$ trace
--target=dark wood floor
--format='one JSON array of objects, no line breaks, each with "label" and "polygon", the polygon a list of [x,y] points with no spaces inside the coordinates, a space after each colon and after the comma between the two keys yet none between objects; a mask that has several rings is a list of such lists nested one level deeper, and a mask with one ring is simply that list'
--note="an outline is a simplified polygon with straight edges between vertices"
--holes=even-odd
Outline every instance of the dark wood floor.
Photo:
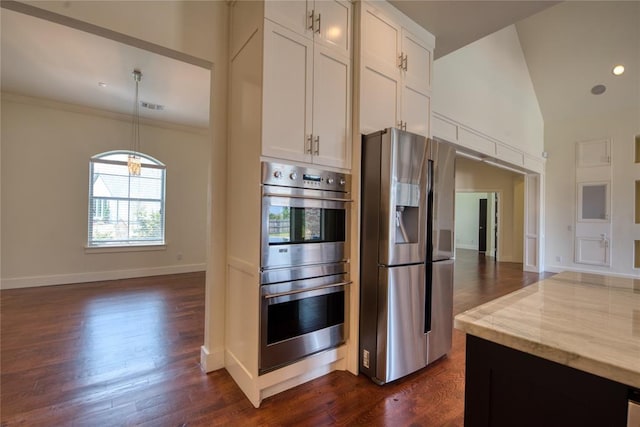
[{"label": "dark wood floor", "polygon": [[[204,273],[189,274],[95,283],[0,291],[0,418],[2,426],[197,426],[229,425],[238,426],[276,425],[317,426],[327,425],[462,426],[463,420],[464,370],[464,334],[454,330],[453,350],[448,356],[422,371],[380,388],[365,377],[343,372],[335,372],[265,400],[260,409],[254,409],[224,369],[205,375],[199,367],[199,349],[203,342]],[[538,274],[523,274],[520,264],[496,264],[471,251],[458,251],[455,270],[455,308],[456,313],[538,280]]]}]

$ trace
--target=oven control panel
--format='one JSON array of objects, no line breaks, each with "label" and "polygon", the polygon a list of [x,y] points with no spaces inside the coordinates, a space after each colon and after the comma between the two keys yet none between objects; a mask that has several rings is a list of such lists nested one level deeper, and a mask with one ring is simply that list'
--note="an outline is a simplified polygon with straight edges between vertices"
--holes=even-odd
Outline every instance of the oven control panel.
[{"label": "oven control panel", "polygon": [[262,162],[262,184],[309,189],[313,189],[343,192],[350,192],[351,184],[351,175],[337,172],[273,162]]}]

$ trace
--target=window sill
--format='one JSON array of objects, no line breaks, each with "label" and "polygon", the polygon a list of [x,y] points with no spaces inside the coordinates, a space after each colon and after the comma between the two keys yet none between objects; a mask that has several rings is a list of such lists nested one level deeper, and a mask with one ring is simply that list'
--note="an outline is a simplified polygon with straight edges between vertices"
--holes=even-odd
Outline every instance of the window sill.
[{"label": "window sill", "polygon": [[115,246],[85,246],[85,253],[89,254],[100,253],[113,253],[136,252],[155,251],[159,251],[166,250],[166,244],[154,244],[152,245],[137,245]]}]

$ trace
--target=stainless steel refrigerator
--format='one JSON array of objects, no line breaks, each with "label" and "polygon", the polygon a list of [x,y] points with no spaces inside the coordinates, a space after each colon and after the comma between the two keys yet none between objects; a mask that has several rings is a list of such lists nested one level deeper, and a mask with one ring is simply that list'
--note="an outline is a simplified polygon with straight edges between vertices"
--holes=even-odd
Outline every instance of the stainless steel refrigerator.
[{"label": "stainless steel refrigerator", "polygon": [[453,260],[455,177],[455,149],[445,142],[430,139],[393,128],[363,136],[362,157],[362,175],[360,301],[360,371],[379,384],[390,382],[420,369],[448,353],[451,348],[453,320]]}]

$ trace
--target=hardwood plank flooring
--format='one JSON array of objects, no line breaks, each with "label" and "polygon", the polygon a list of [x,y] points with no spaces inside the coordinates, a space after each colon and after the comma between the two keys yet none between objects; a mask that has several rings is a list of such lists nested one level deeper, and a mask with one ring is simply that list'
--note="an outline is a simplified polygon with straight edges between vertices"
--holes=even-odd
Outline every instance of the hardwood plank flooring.
[{"label": "hardwood plank flooring", "polygon": [[[178,275],[25,289],[0,291],[0,420],[1,426],[272,426],[376,425],[401,426],[461,426],[463,422],[464,374],[464,334],[454,330],[453,350],[448,356],[417,373],[382,387],[363,377],[344,372],[335,372],[265,400],[258,410],[253,407],[224,369],[205,375],[199,367],[199,351],[204,339],[204,272]],[[538,274],[522,273],[520,264],[493,263],[471,251],[459,251],[455,269],[455,313],[459,312],[538,280]]]}]

